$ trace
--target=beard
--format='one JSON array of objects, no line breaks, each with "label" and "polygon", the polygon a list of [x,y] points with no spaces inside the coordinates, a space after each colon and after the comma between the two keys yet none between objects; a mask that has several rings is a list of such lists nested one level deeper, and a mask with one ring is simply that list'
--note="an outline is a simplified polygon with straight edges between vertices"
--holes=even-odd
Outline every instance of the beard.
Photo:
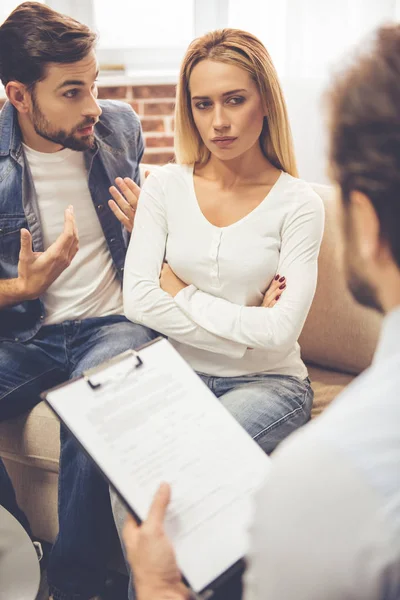
[{"label": "beard", "polygon": [[35,132],[43,138],[57,144],[75,151],[85,151],[94,147],[95,143],[94,135],[82,136],[77,137],[77,131],[83,128],[91,126],[95,124],[96,120],[92,118],[87,119],[68,132],[62,129],[57,129],[52,126],[41,111],[34,93],[32,93],[32,122]]}]

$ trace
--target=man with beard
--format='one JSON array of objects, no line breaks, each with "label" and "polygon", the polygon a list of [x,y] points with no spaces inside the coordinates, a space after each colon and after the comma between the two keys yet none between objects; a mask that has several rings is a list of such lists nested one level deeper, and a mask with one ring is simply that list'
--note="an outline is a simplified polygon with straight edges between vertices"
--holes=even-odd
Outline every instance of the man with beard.
[{"label": "man with beard", "polygon": [[[126,247],[134,216],[134,196],[129,190],[137,191],[137,185],[128,177],[139,178],[139,162],[144,151],[139,120],[128,104],[108,101],[98,102],[96,84],[98,67],[94,51],[95,35],[85,26],[39,3],[25,2],[18,7],[0,27],[0,74],[8,99],[0,114],[0,419],[5,420],[22,414],[39,402],[43,390],[75,376],[125,350],[139,346],[155,337],[153,332],[127,321],[123,315],[121,284]],[[104,584],[110,536],[114,532],[107,485],[62,428],[59,486],[59,534],[51,553],[48,569],[50,591],[55,599],[85,600],[101,593]],[[0,502],[30,531],[26,517],[18,507],[10,480],[0,460]],[[109,200],[109,186],[121,174],[126,178],[115,181],[128,200],[119,201],[115,186],[111,192],[118,201]]]},{"label": "man with beard", "polygon": [[[337,186],[344,238],[346,271],[349,288],[359,302],[386,314],[379,342],[372,366],[353,382],[321,417],[287,439],[273,455],[270,476],[258,496],[250,541],[249,564],[245,579],[244,599],[250,600],[400,600],[400,215],[400,25],[378,30],[374,45],[337,79],[330,94],[330,160],[332,177]],[[146,521],[140,528],[130,518],[125,528],[125,543],[128,557],[134,573],[138,600],[189,599],[189,591],[182,583],[173,550],[165,534],[163,523],[170,496],[169,486],[163,485],[157,494]]]}]

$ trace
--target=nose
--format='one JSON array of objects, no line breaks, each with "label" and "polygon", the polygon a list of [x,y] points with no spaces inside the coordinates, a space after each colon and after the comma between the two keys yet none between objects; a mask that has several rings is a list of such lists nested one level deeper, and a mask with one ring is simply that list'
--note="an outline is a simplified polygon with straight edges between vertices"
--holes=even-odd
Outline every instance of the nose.
[{"label": "nose", "polygon": [[222,105],[216,104],[214,109],[213,120],[213,126],[214,130],[219,131],[228,129],[230,126],[229,118],[225,109]]},{"label": "nose", "polygon": [[97,98],[97,94],[95,95],[91,93],[88,100],[82,113],[84,117],[88,117],[95,118],[97,121],[98,119],[102,113],[102,110],[98,103]]}]

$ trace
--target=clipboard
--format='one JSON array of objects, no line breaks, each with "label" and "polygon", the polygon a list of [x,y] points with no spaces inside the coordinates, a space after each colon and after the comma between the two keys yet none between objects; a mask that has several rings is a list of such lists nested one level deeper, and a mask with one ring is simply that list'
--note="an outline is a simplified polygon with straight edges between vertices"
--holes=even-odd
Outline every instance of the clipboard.
[{"label": "clipboard", "polygon": [[[172,490],[172,506],[174,502],[174,485],[178,492],[177,505],[166,522],[166,530],[174,546],[185,584],[192,590],[193,596],[205,600],[230,578],[244,571],[244,540],[250,519],[251,499],[236,493],[237,477],[227,476],[226,467],[230,452],[237,457],[232,462],[232,468],[241,468],[244,484],[249,486],[250,493],[255,492],[267,475],[270,460],[219,402],[208,388],[166,339],[160,336],[135,351],[129,350],[86,372],[81,376],[43,392],[41,396],[95,464],[108,483],[116,491],[139,524],[146,515],[154,493],[161,481],[170,482]],[[218,499],[219,514],[212,516],[213,506],[206,495],[198,502],[203,506],[198,516],[185,497],[185,478],[194,477],[193,473],[180,463],[192,455],[186,444],[194,445],[192,454],[193,464],[203,478],[201,492],[207,489]],[[202,457],[195,444],[210,429],[214,431],[208,441],[216,450],[221,440],[220,456],[211,457],[220,474],[217,484],[202,468]],[[170,463],[163,456],[159,466],[151,453],[154,445],[156,456],[163,447],[159,439],[151,439],[151,433],[159,427],[160,421],[172,430],[167,435],[166,453],[172,446]],[[174,481],[164,474],[150,483],[139,459],[137,468],[128,473],[138,454],[156,471],[163,468],[174,474],[173,464],[178,470]],[[207,540],[206,533],[218,527],[217,516],[225,525],[220,529],[230,538],[226,545],[219,540]],[[213,527],[195,522],[204,512],[204,505],[217,525]],[[235,559],[225,561],[218,553],[208,558],[202,556],[216,552],[215,543],[219,543],[223,552],[231,553]],[[238,445],[251,461],[238,467]],[[144,441],[131,449],[129,440],[131,429],[133,438],[137,436]],[[228,524],[225,512],[232,513],[232,505],[238,513],[232,520],[232,527]],[[129,392],[145,391],[147,396],[130,400]],[[245,469],[253,474],[251,484],[244,479]],[[209,560],[211,565],[196,565],[196,561]],[[101,419],[111,413],[110,425]],[[139,484],[130,487],[130,476],[134,479]],[[125,415],[133,415],[132,427]],[[113,406],[115,397],[120,404],[117,409]],[[124,433],[114,429],[120,423]],[[238,547],[237,555],[228,544]],[[179,440],[187,435],[181,449]],[[188,558],[190,547],[195,560]],[[186,518],[180,519],[179,506]],[[192,428],[189,435],[185,428],[187,424]],[[237,521],[243,517],[247,527]],[[154,407],[154,415],[149,408],[149,401]],[[121,451],[124,446],[128,448],[126,455]],[[193,537],[196,547],[189,546]],[[210,569],[210,575],[203,571],[206,567]],[[166,395],[167,403],[163,399],[164,388]],[[219,563],[223,564],[223,570],[217,567]],[[231,487],[236,491],[229,496]],[[179,439],[173,438],[175,430]],[[208,455],[208,467],[212,464]],[[189,497],[193,490],[187,489]]]}]

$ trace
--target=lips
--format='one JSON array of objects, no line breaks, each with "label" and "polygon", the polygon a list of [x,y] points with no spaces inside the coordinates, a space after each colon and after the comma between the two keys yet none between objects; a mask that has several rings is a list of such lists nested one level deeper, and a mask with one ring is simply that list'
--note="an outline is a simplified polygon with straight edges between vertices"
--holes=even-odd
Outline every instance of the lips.
[{"label": "lips", "polygon": [[225,148],[230,146],[234,143],[237,138],[235,137],[229,137],[223,136],[225,137],[217,137],[212,139],[212,142],[217,146],[221,148]]},{"label": "lips", "polygon": [[95,126],[91,125],[84,128],[79,129],[78,132],[82,135],[89,135],[93,134],[94,131],[94,127]]}]

